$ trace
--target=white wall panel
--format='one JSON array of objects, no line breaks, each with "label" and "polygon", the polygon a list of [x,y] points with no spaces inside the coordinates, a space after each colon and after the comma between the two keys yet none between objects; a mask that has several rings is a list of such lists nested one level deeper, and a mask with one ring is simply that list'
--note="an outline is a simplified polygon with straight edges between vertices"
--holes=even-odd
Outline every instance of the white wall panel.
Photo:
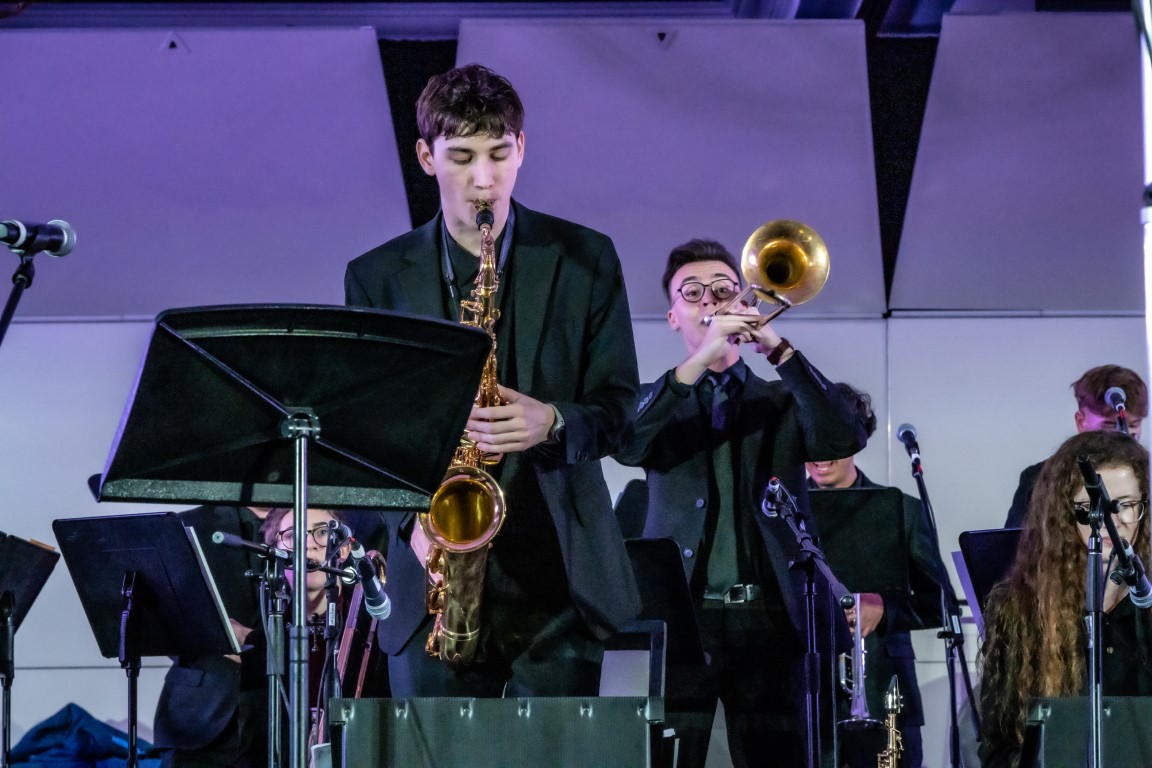
[{"label": "white wall panel", "polygon": [[669,249],[695,236],[718,239],[737,255],[752,231],[769,219],[796,218],[815,228],[826,239],[834,264],[822,298],[794,311],[802,316],[881,315],[884,304],[863,24],[855,21],[802,22],[650,20],[466,21],[461,24],[457,61],[485,63],[510,79],[526,104],[526,157],[517,186],[517,197],[528,206],[586,224],[612,235],[622,258],[633,312],[639,316],[663,316],[668,305],[658,283]]}]

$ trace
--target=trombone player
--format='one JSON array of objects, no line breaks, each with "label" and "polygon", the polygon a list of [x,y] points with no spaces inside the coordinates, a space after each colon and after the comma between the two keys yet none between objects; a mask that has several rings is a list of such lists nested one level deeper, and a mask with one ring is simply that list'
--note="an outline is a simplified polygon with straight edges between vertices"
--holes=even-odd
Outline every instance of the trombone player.
[{"label": "trombone player", "polygon": [[[688,356],[656,381],[642,386],[638,408],[617,461],[645,469],[649,491],[644,537],[672,537],[679,545],[707,658],[704,667],[668,668],[666,713],[681,739],[681,766],[704,766],[716,701],[724,703],[733,766],[763,765],[767,755],[776,766],[804,765],[804,689],[799,671],[805,650],[804,573],[788,568],[798,555],[796,539],[784,523],[766,518],[759,510],[767,483],[774,475],[796,496],[801,515],[807,512],[804,461],[853,454],[864,446],[863,430],[835,387],[748,305],[739,301],[724,312],[717,311],[739,294],[741,278],[735,258],[718,241],[696,239],[672,249],[662,282],[670,303],[668,323],[683,339]],[[835,621],[846,650],[848,634],[843,611],[818,598],[816,607],[821,638]],[[743,346],[751,346],[775,367],[781,381],[764,381],[740,358]]]}]

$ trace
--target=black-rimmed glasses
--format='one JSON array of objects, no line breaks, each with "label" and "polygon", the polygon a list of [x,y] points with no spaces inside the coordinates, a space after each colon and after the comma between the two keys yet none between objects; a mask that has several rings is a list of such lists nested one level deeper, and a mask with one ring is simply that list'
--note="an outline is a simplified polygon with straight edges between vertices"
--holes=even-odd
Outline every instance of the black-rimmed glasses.
[{"label": "black-rimmed glasses", "polygon": [[[330,530],[327,524],[321,524],[307,531],[307,532],[318,546],[323,547],[327,546],[330,534]],[[287,549],[291,549],[294,544],[294,532],[292,528],[288,528],[277,533],[275,539]]]},{"label": "black-rimmed glasses", "polygon": [[709,289],[716,300],[721,301],[727,301],[738,293],[739,287],[735,281],[727,278],[719,278],[707,284],[697,281],[686,281],[676,290],[684,300],[690,303],[698,303],[703,299],[705,288]]},{"label": "black-rimmed glasses", "polygon": [[[1148,508],[1149,500],[1145,499],[1117,501],[1114,518],[1124,524],[1134,524],[1142,520]],[[1073,504],[1073,511],[1078,521],[1086,520],[1091,511],[1089,503],[1080,502]]]}]

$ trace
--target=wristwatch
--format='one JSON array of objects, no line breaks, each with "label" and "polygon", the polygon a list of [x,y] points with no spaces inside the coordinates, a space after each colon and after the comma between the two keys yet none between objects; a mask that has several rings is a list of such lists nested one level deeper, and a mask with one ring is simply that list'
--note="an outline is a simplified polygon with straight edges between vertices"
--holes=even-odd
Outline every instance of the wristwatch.
[{"label": "wristwatch", "polygon": [[562,414],[555,405],[550,405],[555,415],[555,420],[548,433],[546,443],[553,444],[559,442],[565,425],[565,422]]},{"label": "wristwatch", "polygon": [[780,342],[767,353],[767,359],[771,365],[775,366],[779,365],[784,354],[788,351],[794,349],[790,343],[786,338],[781,337]]}]

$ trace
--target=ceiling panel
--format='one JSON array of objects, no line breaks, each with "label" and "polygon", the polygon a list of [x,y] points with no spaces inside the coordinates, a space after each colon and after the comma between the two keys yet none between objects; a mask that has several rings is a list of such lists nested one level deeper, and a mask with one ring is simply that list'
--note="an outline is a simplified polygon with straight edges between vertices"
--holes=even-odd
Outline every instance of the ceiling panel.
[{"label": "ceiling panel", "polygon": [[0,146],[6,147],[0,187],[0,218],[39,221],[60,217],[75,226],[78,243],[66,260],[37,258],[38,275],[20,306],[20,317],[152,316],[168,307],[251,302],[343,303],[342,266],[349,259],[410,225],[375,34],[371,29],[239,30],[14,30],[0,32],[0,64],[8,99],[27,108],[0,112]]},{"label": "ceiling panel", "polygon": [[945,18],[911,190],[892,292],[893,310],[975,310],[1028,312],[1143,312],[1141,227],[1140,218],[1142,179],[1141,99],[1137,40],[1128,14],[1007,14],[992,16],[950,16]]}]

